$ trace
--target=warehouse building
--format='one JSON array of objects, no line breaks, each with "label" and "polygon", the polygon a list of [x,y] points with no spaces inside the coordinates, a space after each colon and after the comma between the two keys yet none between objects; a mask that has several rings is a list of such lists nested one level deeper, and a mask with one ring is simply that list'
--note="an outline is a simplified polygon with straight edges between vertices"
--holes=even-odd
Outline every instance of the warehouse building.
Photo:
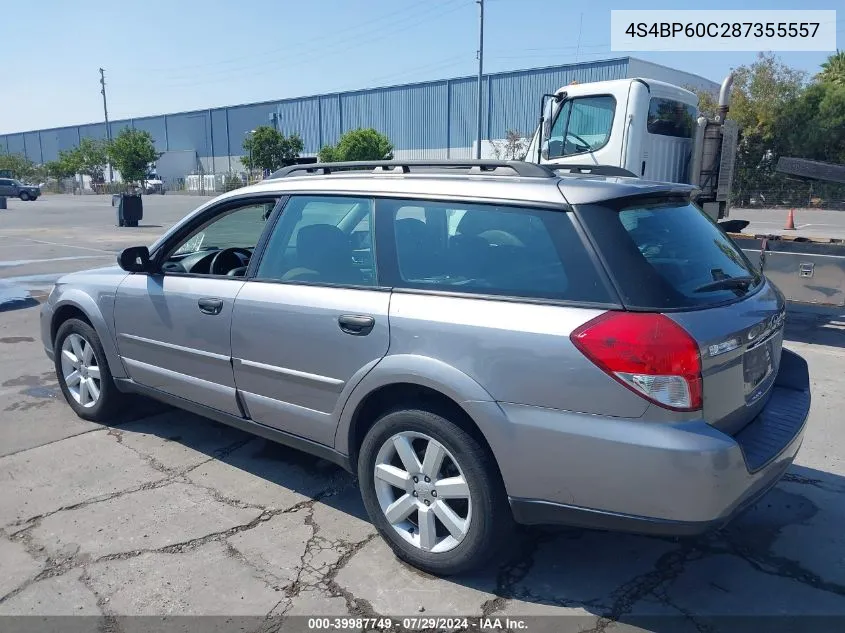
[{"label": "warehouse building", "polygon": [[[305,142],[305,154],[313,155],[325,144],[335,143],[343,132],[360,127],[372,127],[387,135],[394,145],[396,159],[472,157],[477,125],[477,77],[460,77],[417,83],[271,101],[120,120],[109,122],[113,137],[126,127],[149,131],[162,155],[157,166],[159,175],[169,181],[193,173],[220,174],[240,171],[244,136],[258,125],[274,125],[285,134],[298,133]],[[483,154],[490,155],[490,141],[504,138],[507,129],[528,135],[536,128],[540,95],[575,81],[580,83],[634,77],[649,78],[714,92],[720,85],[702,77],[631,57],[487,74],[482,78]],[[56,159],[60,151],[72,149],[85,137],[103,139],[107,136],[104,122],[0,135],[0,151],[23,154],[38,164]]]}]

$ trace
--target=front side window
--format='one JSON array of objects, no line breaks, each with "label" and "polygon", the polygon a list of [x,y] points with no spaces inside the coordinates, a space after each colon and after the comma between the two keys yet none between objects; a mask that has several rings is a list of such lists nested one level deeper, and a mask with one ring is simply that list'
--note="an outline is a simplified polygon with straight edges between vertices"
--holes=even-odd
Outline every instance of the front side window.
[{"label": "front side window", "polygon": [[257,279],[278,281],[361,286],[372,286],[376,284],[371,218],[373,205],[372,200],[365,198],[322,196],[293,196],[286,205],[269,241],[257,271]]},{"label": "front side window", "polygon": [[245,274],[247,266],[276,202],[272,200],[245,203],[225,211],[197,228],[171,248],[162,265],[163,272],[241,276]]},{"label": "front side window", "polygon": [[696,116],[697,112],[694,106],[674,100],[654,97],[650,101],[647,123],[647,132],[654,134],[684,138],[693,138],[696,125]]},{"label": "front side window", "polygon": [[564,102],[554,123],[549,141],[549,157],[552,158],[594,151],[605,145],[610,137],[616,105],[616,100],[611,96],[605,95],[570,99]]},{"label": "front side window", "polygon": [[568,212],[484,204],[399,200],[379,200],[379,214],[386,214],[393,226],[397,269],[395,284],[399,287],[480,294],[595,302],[609,302],[608,295]]}]

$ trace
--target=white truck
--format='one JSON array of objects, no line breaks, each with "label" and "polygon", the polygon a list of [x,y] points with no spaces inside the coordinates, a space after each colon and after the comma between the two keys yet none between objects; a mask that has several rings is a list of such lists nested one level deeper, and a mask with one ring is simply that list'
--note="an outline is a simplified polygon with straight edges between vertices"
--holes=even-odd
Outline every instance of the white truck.
[{"label": "white truck", "polygon": [[[727,118],[733,77],[729,75],[721,84],[716,115],[711,120],[699,114],[697,95],[678,86],[650,79],[636,78],[568,85],[541,97],[539,125],[529,145],[525,160],[575,172],[625,176],[696,185],[695,202],[709,215],[723,226],[742,249],[792,301],[838,308],[845,308],[845,245],[842,240],[741,234],[748,222],[728,219],[728,203],[734,172],[738,131],[737,123]],[[781,163],[796,162],[779,170],[786,174],[845,183],[845,167],[795,159],[782,159]]]},{"label": "white truck", "polygon": [[738,129],[734,121],[726,119],[732,82],[730,74],[722,84],[719,97],[719,111],[713,120],[699,115],[697,95],[680,87],[656,80],[636,78],[568,85],[551,94],[543,95],[541,102],[541,122],[529,146],[526,160],[550,165],[573,166],[585,171],[591,166],[614,166],[646,179],[692,184],[700,187],[697,202],[714,219],[726,217],[728,197],[733,176]]}]

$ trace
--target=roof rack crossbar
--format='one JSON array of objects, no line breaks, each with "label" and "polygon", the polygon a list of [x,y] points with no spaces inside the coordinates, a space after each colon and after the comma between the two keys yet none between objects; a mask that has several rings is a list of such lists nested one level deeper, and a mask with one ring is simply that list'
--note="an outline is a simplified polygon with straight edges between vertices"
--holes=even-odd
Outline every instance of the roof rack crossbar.
[{"label": "roof rack crossbar", "polygon": [[388,161],[364,161],[291,165],[274,172],[269,178],[276,179],[297,175],[312,174],[329,175],[336,172],[359,171],[370,171],[378,173],[410,173],[415,169],[426,171],[441,169],[445,171],[463,169],[472,174],[494,173],[501,176],[500,170],[511,170],[515,176],[530,178],[552,178],[557,175],[546,166],[521,161],[479,160],[390,160]]}]

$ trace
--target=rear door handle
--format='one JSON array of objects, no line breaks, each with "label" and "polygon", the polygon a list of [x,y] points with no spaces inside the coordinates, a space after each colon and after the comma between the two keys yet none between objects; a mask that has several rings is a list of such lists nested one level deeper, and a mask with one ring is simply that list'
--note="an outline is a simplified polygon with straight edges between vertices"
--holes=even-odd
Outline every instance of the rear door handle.
[{"label": "rear door handle", "polygon": [[204,314],[215,315],[219,314],[222,310],[223,304],[223,300],[219,298],[200,298],[198,301],[199,310]]},{"label": "rear door handle", "polygon": [[341,330],[348,334],[356,336],[363,336],[369,334],[372,330],[376,321],[372,316],[360,315],[342,315],[338,317],[338,323]]}]

